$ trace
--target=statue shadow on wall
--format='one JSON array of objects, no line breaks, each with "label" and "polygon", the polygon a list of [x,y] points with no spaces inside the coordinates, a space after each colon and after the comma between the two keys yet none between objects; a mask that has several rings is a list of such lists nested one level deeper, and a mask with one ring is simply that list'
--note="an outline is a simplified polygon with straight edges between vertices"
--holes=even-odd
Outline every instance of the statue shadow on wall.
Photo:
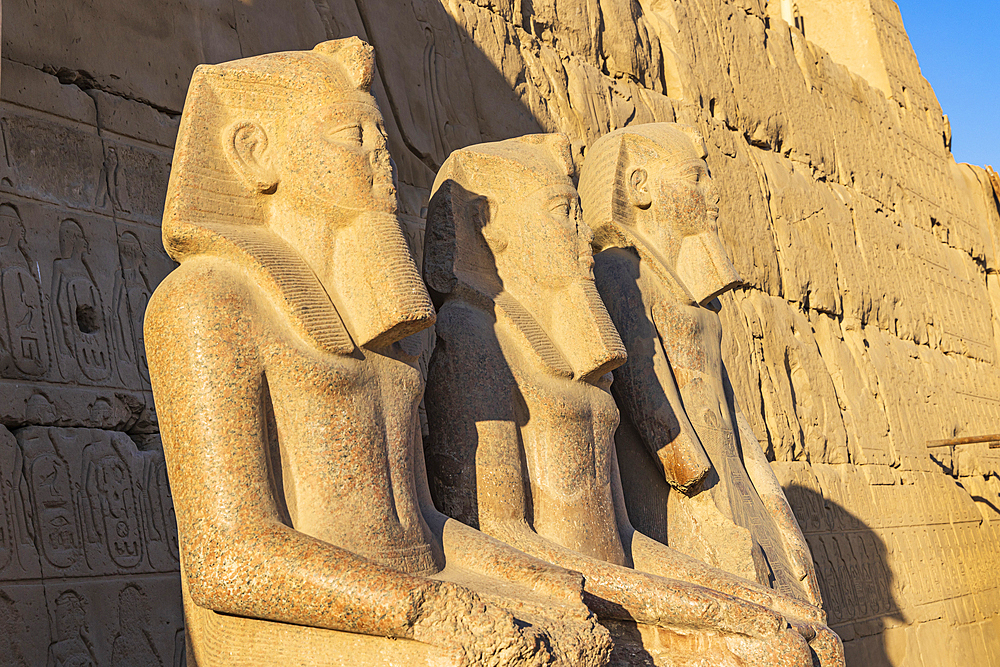
[{"label": "statue shadow on wall", "polygon": [[829,625],[844,641],[847,667],[889,667],[902,664],[906,649],[905,643],[897,647],[886,637],[886,630],[909,624],[893,591],[898,588],[888,558],[890,547],[883,538],[847,509],[809,488],[793,484],[784,489],[810,547]]}]

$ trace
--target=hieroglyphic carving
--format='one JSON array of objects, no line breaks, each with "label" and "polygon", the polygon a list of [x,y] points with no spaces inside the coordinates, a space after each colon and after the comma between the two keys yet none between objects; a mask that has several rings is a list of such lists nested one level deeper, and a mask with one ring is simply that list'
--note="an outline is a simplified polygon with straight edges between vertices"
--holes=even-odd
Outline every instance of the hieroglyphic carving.
[{"label": "hieroglyphic carving", "polygon": [[18,441],[21,445],[25,461],[24,465],[30,494],[37,538],[41,548],[41,554],[50,565],[58,569],[68,568],[81,560],[82,548],[68,464],[57,452],[47,430],[40,427],[29,427],[17,433]]},{"label": "hieroglyphic carving", "polygon": [[[127,365],[138,370],[144,384],[148,384],[149,379],[143,334],[143,319],[147,303],[152,292],[146,262],[146,254],[138,237],[133,232],[125,231],[119,238],[120,269],[115,278],[113,309],[116,318],[113,323],[115,340],[122,366]],[[128,382],[123,376],[123,381]]]},{"label": "hieroglyphic carving", "polygon": [[88,616],[88,600],[73,590],[66,590],[55,599],[54,622],[55,631],[53,640],[49,645],[47,667],[97,667],[98,664],[94,649],[94,642],[90,635]]},{"label": "hieroglyphic carving", "polygon": [[137,584],[129,584],[124,587],[119,595],[118,615],[119,619],[119,628],[113,640],[111,667],[130,667],[135,664],[150,667],[163,666],[164,664],[156,648],[150,632],[151,627],[148,598]]},{"label": "hieroglyphic carving", "polygon": [[[85,539],[88,547],[100,544],[100,556],[94,555],[95,561],[99,562],[108,556],[120,568],[132,568],[139,564],[143,556],[143,543],[138,502],[130,464],[136,460],[132,457],[126,458],[125,452],[120,450],[122,439],[102,437],[85,446],[82,451],[82,471],[81,478],[84,482],[85,503],[81,503]],[[92,559],[92,550],[87,548],[88,560]]]},{"label": "hieroglyphic carving", "polygon": [[167,477],[167,471],[164,457],[159,448],[151,451],[144,451],[140,453],[143,459],[143,492],[141,499],[144,506],[145,534],[149,561],[153,567],[166,570],[176,568],[178,564],[179,550],[175,513]]},{"label": "hieroglyphic carving", "polygon": [[[43,573],[68,575],[107,575],[128,572],[175,572],[178,565],[176,526],[162,452],[157,449],[139,452],[133,440],[123,433],[96,429],[31,427],[20,428],[16,433],[19,448],[8,454],[0,431],[0,463],[23,452],[25,477],[34,523],[30,528],[42,546]],[[20,559],[30,561],[30,545],[22,545]],[[43,409],[49,408],[43,395],[38,394],[36,399]],[[27,532],[14,524],[15,534]],[[155,447],[159,440],[154,438],[146,444]],[[0,489],[5,480],[0,475]]]},{"label": "hieroglyphic carving", "polygon": [[0,336],[0,345],[6,344],[8,354],[17,370],[29,376],[45,375],[49,367],[49,351],[43,319],[43,301],[36,267],[29,255],[24,226],[17,209],[12,204],[0,204],[0,280],[3,296],[3,312],[6,323]]},{"label": "hieroglyphic carving", "polygon": [[59,228],[59,241],[60,257],[53,262],[52,285],[50,293],[54,333],[60,366],[66,379],[74,379],[80,372],[90,381],[103,381],[110,375],[111,369],[103,300],[86,256],[89,251],[87,240],[82,229],[76,219],[64,219]]}]

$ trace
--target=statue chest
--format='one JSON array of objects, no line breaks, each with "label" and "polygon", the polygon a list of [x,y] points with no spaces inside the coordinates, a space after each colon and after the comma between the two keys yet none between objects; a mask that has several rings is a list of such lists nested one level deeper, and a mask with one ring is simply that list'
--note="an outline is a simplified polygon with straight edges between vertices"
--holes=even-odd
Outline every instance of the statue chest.
[{"label": "statue chest", "polygon": [[534,375],[530,377],[518,377],[519,394],[523,402],[518,411],[522,444],[530,479],[534,529],[541,535],[566,547],[598,559],[620,564],[625,563],[614,508],[611,482],[614,432],[619,422],[619,413],[612,397],[606,389],[557,377]]},{"label": "statue chest", "polygon": [[518,376],[518,387],[523,404],[519,407],[522,437],[534,481],[558,494],[573,495],[592,485],[604,485],[608,480],[611,445],[620,415],[612,397],[607,391],[587,384],[554,377],[539,377],[527,378]]},{"label": "statue chest", "polygon": [[351,357],[335,356],[281,341],[268,346],[265,374],[272,476],[295,529],[361,554],[383,564],[409,571],[422,571],[433,567],[415,489],[414,449],[419,438],[417,408],[424,384],[418,369],[390,350],[387,355],[364,350]]}]

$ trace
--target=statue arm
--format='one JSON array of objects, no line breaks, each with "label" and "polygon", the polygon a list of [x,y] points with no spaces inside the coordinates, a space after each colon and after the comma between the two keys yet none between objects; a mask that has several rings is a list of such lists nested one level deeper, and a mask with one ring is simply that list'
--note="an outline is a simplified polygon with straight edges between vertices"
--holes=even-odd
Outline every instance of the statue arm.
[{"label": "statue arm", "polygon": [[423,448],[418,446],[416,453],[417,488],[423,515],[429,526],[441,543],[447,564],[453,563],[490,577],[522,583],[534,590],[567,603],[586,615],[586,609],[582,601],[583,580],[579,573],[569,571],[529,555],[474,528],[443,514],[434,506],[428,486]]},{"label": "statue arm", "polygon": [[685,493],[695,491],[710,468],[710,463],[697,435],[686,414],[673,373],[637,283],[638,261],[628,250],[611,249],[598,254],[595,265],[595,277],[603,300],[627,350],[628,362],[614,371],[612,392],[623,415],[634,425],[646,447],[670,484]]},{"label": "statue arm", "polygon": [[538,558],[584,574],[585,585],[584,596],[588,606],[601,618],[643,622],[650,624],[708,628],[721,632],[764,638],[775,636],[785,625],[777,614],[757,604],[692,583],[653,574],[599,560],[564,547],[539,535],[524,521],[509,520],[490,524],[486,530],[497,537]]},{"label": "statue arm", "polygon": [[[508,471],[508,475],[477,474],[480,493],[489,493],[494,499],[487,512],[480,510],[480,525],[484,531],[539,559],[584,574],[587,605],[601,617],[650,623],[713,628],[718,631],[766,638],[778,632],[782,623],[777,615],[762,607],[686,582],[660,577],[590,557],[556,543],[536,533],[529,523],[523,498],[526,492],[527,476],[521,472],[520,438],[517,425],[513,420],[493,423],[479,431],[477,462],[502,458],[519,464],[494,468]],[[614,477],[618,474],[615,462]]]},{"label": "statue arm", "polygon": [[776,523],[785,545],[794,574],[803,584],[810,601],[819,608],[823,603],[810,550],[784,493],[758,441],[741,409],[736,405],[736,417],[743,459],[749,476],[765,507]]},{"label": "statue arm", "polygon": [[146,317],[146,341],[179,529],[182,560],[191,596],[197,604],[221,612],[290,623],[385,636],[411,637],[423,602],[432,592],[433,583],[376,565],[359,556],[299,532],[281,522],[268,480],[261,399],[263,367],[254,333],[258,322],[274,316],[256,307],[237,271],[210,264],[208,260],[193,260],[168,277],[152,299]]},{"label": "statue arm", "polygon": [[637,570],[661,577],[685,582],[709,589],[777,611],[787,617],[821,623],[826,622],[822,611],[812,606],[781,596],[771,589],[728,573],[654,540],[634,529],[628,518],[616,455],[612,459],[612,489],[623,547]]}]

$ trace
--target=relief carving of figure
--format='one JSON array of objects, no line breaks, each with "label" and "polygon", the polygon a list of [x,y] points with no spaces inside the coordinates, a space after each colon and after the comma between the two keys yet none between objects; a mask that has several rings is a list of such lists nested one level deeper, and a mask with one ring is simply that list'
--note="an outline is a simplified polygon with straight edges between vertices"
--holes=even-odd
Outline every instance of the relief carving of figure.
[{"label": "relief carving of figure", "polygon": [[9,355],[18,371],[33,376],[43,375],[49,369],[49,349],[44,330],[42,300],[40,285],[36,275],[37,267],[29,257],[24,225],[16,208],[9,204],[0,204],[0,280],[3,296],[3,311],[6,323],[3,336],[6,340]]},{"label": "relief carving of figure", "polygon": [[[441,510],[534,556],[584,573],[588,603],[612,629],[635,621],[653,627],[667,647],[664,665],[707,659],[717,665],[813,665],[810,651],[801,633],[790,628],[783,617],[756,603],[771,603],[770,593],[661,545],[632,528],[624,503],[613,436],[620,417],[610,390],[612,371],[626,361],[625,349],[594,284],[590,231],[584,222],[573,181],[569,141],[563,135],[537,135],[455,150],[437,175],[427,221],[424,275],[438,309],[437,344],[430,363],[426,400],[429,431],[425,452],[432,495]],[[730,596],[738,592],[753,603]],[[679,579],[695,579],[702,587]]]},{"label": "relief carving of figure", "polygon": [[[719,197],[709,177],[702,138],[692,129],[672,124],[648,124],[622,129],[601,138],[590,147],[579,185],[586,220],[594,233],[596,283],[628,351],[629,361],[614,371],[613,393],[623,418],[615,438],[626,507],[634,525],[647,535],[697,559],[775,591],[775,608],[811,622],[821,619],[820,595],[809,549],[766,457],[737,403],[722,358],[718,296],[741,282],[717,234]],[[839,639],[821,624],[812,623],[819,633],[812,646],[827,664],[843,664]]]},{"label": "relief carving of figure", "polygon": [[26,630],[24,622],[13,601],[0,590],[0,657],[0,664],[4,667],[29,667],[23,655],[20,644]]},{"label": "relief carving of figure", "polygon": [[55,639],[49,646],[46,667],[96,667],[98,663],[95,656],[93,643],[90,637],[87,621],[87,601],[73,590],[62,592],[56,599],[55,610]]},{"label": "relief carving of figure", "polygon": [[145,450],[140,453],[143,460],[143,478],[146,543],[149,551],[150,562],[153,567],[165,570],[176,566],[178,555],[178,539],[175,512],[169,486],[165,461],[159,447],[155,450]]},{"label": "relief carving of figure", "polygon": [[17,574],[21,573],[36,577],[40,575],[37,552],[34,543],[34,536],[28,489],[24,476],[23,455],[14,435],[4,427],[0,427],[0,577],[8,580],[17,578]]},{"label": "relief carving of figure", "polygon": [[119,254],[121,268],[115,279],[113,310],[116,316],[114,327],[115,340],[122,361],[132,367],[136,367],[142,379],[148,383],[148,363],[146,359],[142,325],[146,307],[152,291],[146,265],[146,254],[137,236],[131,232],[124,232],[119,239]]},{"label": "relief carving of figure", "polygon": [[96,205],[103,208],[107,204],[109,199],[114,209],[124,212],[130,212],[130,205],[125,167],[121,162],[117,148],[109,145],[106,149],[106,156],[102,168],[97,188],[97,194],[95,200]]},{"label": "relief carving of figure", "polygon": [[87,240],[78,222],[72,219],[65,219],[61,224],[59,231],[60,258],[54,261],[51,293],[54,336],[61,364],[67,364],[62,370],[66,379],[75,378],[77,369],[90,381],[104,381],[111,373],[102,297],[86,257],[89,251]]},{"label": "relief carving of figure", "polygon": [[[285,664],[287,654],[305,656],[314,665],[401,664],[400,651],[412,657],[406,664],[476,665],[603,665],[611,640],[583,604],[581,576],[530,557],[435,511],[427,486],[417,408],[424,388],[416,357],[406,353],[397,341],[431,325],[436,314],[400,232],[394,179],[381,114],[369,92],[374,68],[373,49],[354,37],[320,44],[313,51],[272,54],[195,70],[179,131],[163,226],[164,246],[181,265],[155,290],[146,314],[146,344],[179,532],[189,665]],[[377,640],[371,637],[413,638],[419,642]]]},{"label": "relief carving of figure", "polygon": [[111,667],[130,667],[134,665],[141,665],[145,667],[162,667],[164,663],[155,647],[150,631],[152,627],[148,600],[146,594],[133,583],[124,587],[119,595],[118,615],[119,619],[119,629],[112,642],[112,650]]}]

